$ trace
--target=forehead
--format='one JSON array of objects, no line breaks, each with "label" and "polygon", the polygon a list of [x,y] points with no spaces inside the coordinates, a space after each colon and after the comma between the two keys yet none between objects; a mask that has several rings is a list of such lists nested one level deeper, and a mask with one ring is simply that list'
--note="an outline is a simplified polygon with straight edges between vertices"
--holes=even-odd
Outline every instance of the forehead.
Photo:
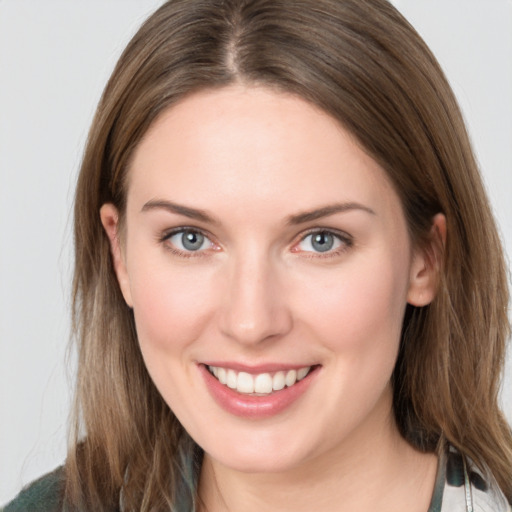
[{"label": "forehead", "polygon": [[147,132],[135,152],[130,171],[128,193],[128,202],[148,200],[164,195],[171,199],[203,204],[232,212],[239,206],[245,211],[248,207],[278,209],[293,209],[315,207],[319,203],[354,201],[374,203],[392,202],[395,208],[400,208],[399,201],[384,171],[358,145],[353,136],[332,117],[299,97],[259,87],[244,87],[239,85],[211,91],[205,91],[189,96],[162,114]]}]

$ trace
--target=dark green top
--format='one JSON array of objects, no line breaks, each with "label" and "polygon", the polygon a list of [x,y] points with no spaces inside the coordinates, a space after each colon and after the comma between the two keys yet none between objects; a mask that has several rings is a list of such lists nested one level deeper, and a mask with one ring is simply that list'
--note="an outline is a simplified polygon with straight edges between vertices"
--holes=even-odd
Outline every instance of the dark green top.
[{"label": "dark green top", "polygon": [[[430,506],[428,512],[512,512],[512,510],[500,490],[486,482],[483,476],[473,464],[465,459],[453,448],[449,448],[446,452],[442,454],[439,460],[436,482]],[[63,468],[58,469],[44,476],[27,487],[9,504],[1,512],[64,512],[62,501],[62,496],[64,485]],[[177,507],[178,512],[193,512],[188,505],[181,508]]]},{"label": "dark green top", "polygon": [[63,468],[59,468],[32,483],[26,488],[10,503],[5,508],[0,510],[0,512],[61,512],[63,508],[62,505],[62,498],[64,483],[63,472]]}]

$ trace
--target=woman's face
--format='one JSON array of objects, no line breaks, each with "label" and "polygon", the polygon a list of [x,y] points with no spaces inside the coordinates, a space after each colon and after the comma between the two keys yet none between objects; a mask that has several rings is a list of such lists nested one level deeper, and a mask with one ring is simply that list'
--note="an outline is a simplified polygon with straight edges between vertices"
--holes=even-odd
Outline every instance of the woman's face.
[{"label": "woman's face", "polygon": [[397,355],[403,316],[407,301],[420,306],[431,300],[434,287],[422,254],[412,248],[399,199],[381,168],[359,148],[352,137],[332,118],[301,99],[262,88],[235,86],[191,95],[161,116],[148,132],[135,153],[129,176],[125,227],[120,244],[116,236],[117,214],[112,204],[102,207],[102,221],[111,239],[116,271],[126,301],[133,308],[141,351],[154,384],[182,424],[213,461],[245,471],[282,471],[345,448],[392,425],[390,379]]}]

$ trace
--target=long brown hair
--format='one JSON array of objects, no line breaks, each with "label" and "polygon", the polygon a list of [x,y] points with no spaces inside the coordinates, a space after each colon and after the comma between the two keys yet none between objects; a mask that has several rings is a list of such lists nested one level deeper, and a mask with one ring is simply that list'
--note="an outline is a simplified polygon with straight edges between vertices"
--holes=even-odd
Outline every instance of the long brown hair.
[{"label": "long brown hair", "polygon": [[296,94],[325,110],[355,136],[363,149],[385,169],[402,201],[413,243],[424,244],[429,234],[432,217],[441,211],[447,218],[447,234],[438,293],[431,305],[421,308],[407,307],[400,352],[393,377],[395,418],[403,436],[419,449],[433,451],[442,436],[485,471],[489,471],[512,502],[512,435],[497,402],[509,325],[507,317],[508,294],[506,269],[500,242],[457,102],[434,56],[410,25],[386,0],[170,0],[145,22],[123,53],[105,89],[89,134],[76,192],[75,215],[76,262],[74,284],[74,324],[79,360],[73,437],[67,461],[67,498],[71,504],[87,503],[94,510],[118,506],[120,498],[126,510],[154,510],[172,507],[184,496],[194,499],[194,474],[201,456],[150,380],[139,351],[132,313],[124,302],[114,275],[107,238],[100,223],[99,208],[112,201],[123,215],[130,157],[148,128],[162,112],[194,91],[221,87],[235,82],[262,85]]}]

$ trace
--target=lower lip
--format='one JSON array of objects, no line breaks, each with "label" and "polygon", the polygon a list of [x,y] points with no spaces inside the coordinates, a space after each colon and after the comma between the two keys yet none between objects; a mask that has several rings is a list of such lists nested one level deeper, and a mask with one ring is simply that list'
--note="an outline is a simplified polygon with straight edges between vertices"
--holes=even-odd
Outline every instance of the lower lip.
[{"label": "lower lip", "polygon": [[319,367],[313,367],[306,377],[291,386],[264,396],[259,396],[242,394],[220,383],[203,364],[199,364],[198,367],[203,376],[209,391],[215,400],[223,409],[232,414],[240,417],[252,419],[263,419],[271,417],[280,413],[289,407],[304,394],[309,387],[318,372]]}]

